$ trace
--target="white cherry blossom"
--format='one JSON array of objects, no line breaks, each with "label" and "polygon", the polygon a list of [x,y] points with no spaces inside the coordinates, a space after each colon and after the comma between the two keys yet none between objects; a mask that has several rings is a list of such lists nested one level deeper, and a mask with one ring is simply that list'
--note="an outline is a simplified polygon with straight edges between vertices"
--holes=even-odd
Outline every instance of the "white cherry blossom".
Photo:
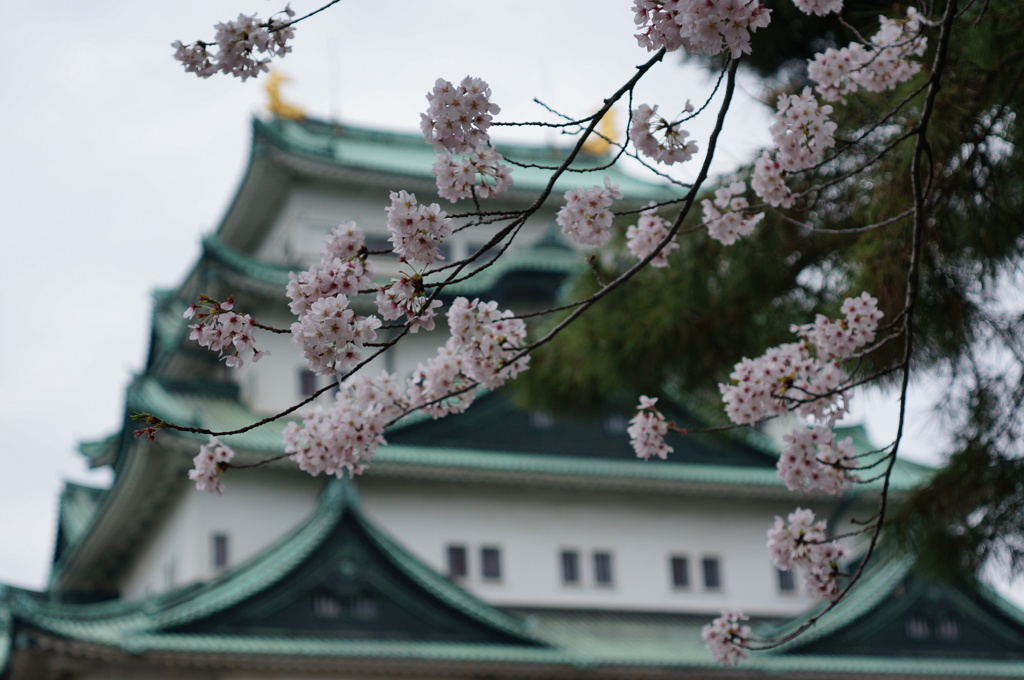
[{"label": "white cherry blossom", "polygon": [[630,438],[630,442],[639,458],[646,459],[657,457],[664,460],[674,449],[663,442],[668,430],[668,426],[664,417],[656,408],[657,398],[650,398],[646,396],[641,396],[637,412],[631,420],[627,432]]},{"label": "white cherry blossom", "polygon": [[[640,153],[657,162],[669,165],[690,160],[698,149],[696,143],[688,138],[689,132],[681,128],[680,121],[670,122],[657,114],[658,106],[650,106],[643,104],[632,112],[629,132],[630,138]],[[695,109],[688,100],[683,111],[690,113]]]},{"label": "white cherry blossom", "polygon": [[623,196],[617,185],[611,183],[610,179],[606,177],[603,186],[595,186],[588,190],[578,188],[567,191],[564,196],[566,203],[557,213],[556,220],[562,231],[580,245],[589,246],[600,246],[612,235],[610,230],[614,217],[610,209],[614,199],[621,199]]}]

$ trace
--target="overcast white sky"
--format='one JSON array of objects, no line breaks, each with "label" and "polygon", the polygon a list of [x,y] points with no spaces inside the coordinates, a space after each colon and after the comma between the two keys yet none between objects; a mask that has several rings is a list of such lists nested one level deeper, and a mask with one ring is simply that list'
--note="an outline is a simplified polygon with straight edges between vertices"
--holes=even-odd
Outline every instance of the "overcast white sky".
[{"label": "overcast white sky", "polygon": [[[90,2],[24,3],[18,7],[18,27],[5,32],[10,45],[0,67],[2,141],[0,145],[0,205],[4,212],[0,264],[0,288],[11,292],[0,356],[0,582],[39,588],[45,583],[52,546],[58,493],[65,478],[95,484],[106,477],[85,471],[75,443],[108,435],[121,423],[124,387],[141,364],[147,348],[151,290],[176,285],[199,253],[199,237],[215,228],[248,160],[249,118],[263,106],[262,80],[242,82],[220,76],[201,81],[171,59],[171,41],[213,38],[213,23],[256,10],[263,18],[282,8],[276,0],[179,0],[162,3],[97,0]],[[490,83],[503,120],[534,120],[542,114],[529,100],[535,96],[575,116],[591,112],[648,57],[635,44],[629,0],[556,1],[367,3],[345,1],[298,27],[293,51],[278,67],[295,81],[284,88],[285,96],[321,118],[336,115],[350,123],[416,130],[425,95],[437,77],[480,76]],[[678,111],[688,97],[698,101],[711,87],[703,76],[669,59],[638,92],[640,102],[661,103],[663,112]],[[752,101],[731,114],[732,131],[719,169],[744,161],[753,145],[765,139],[762,110]],[[885,415],[892,403],[878,400],[871,419],[876,440],[887,441]],[[925,452],[933,448],[932,440],[920,433],[910,447]],[[319,6],[311,0],[292,2],[300,15]]]}]

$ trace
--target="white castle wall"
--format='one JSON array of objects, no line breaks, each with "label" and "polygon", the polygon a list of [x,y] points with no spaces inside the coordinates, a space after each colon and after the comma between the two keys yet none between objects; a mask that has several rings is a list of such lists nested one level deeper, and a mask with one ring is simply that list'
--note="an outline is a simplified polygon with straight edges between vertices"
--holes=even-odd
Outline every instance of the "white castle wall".
[{"label": "white castle wall", "polygon": [[213,534],[224,534],[228,540],[228,569],[237,566],[278,541],[309,517],[314,511],[323,481],[298,472],[235,471],[226,477],[224,495],[197,492],[193,487],[186,488],[167,511],[161,524],[155,527],[122,582],[122,595],[128,599],[137,599],[192,583],[209,581],[221,572],[213,563]]},{"label": "white castle wall", "polygon": [[[793,507],[762,501],[597,491],[374,479],[371,473],[358,484],[366,512],[398,542],[442,574],[447,572],[447,545],[465,545],[469,552],[469,576],[461,583],[473,593],[494,604],[517,606],[625,609],[651,611],[716,613],[725,608],[740,607],[750,615],[792,615],[803,611],[814,601],[802,593],[780,593],[776,573],[767,556],[765,532],[775,514],[791,511]],[[500,548],[503,574],[497,581],[480,576],[480,547]],[[571,549],[579,552],[582,581],[574,586],[562,583],[560,552]],[[613,559],[613,585],[595,584],[593,552],[609,552]],[[690,587],[673,588],[669,564],[673,554],[689,557]],[[705,556],[719,558],[723,586],[717,589],[704,588],[700,563]]]}]

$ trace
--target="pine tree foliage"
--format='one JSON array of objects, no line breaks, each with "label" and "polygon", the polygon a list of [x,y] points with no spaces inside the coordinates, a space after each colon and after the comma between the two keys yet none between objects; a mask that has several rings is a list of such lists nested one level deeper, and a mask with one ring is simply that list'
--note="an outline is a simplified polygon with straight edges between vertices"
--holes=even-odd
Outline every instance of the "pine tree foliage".
[{"label": "pine tree foliage", "polygon": [[[890,523],[889,535],[920,555],[920,564],[942,574],[976,570],[996,555],[1019,572],[1024,562],[1024,464],[1022,459],[1024,336],[1021,297],[1024,238],[1024,160],[1020,115],[1024,112],[1024,6],[1014,0],[962,3],[928,137],[928,170],[934,184],[928,194],[919,290],[915,306],[913,371],[944,380],[943,411],[957,433],[956,448],[931,483],[908,499]],[[904,307],[912,232],[910,188],[911,143],[900,136],[921,116],[920,77],[901,86],[894,96],[855,94],[832,115],[858,149],[820,167],[808,185],[833,180],[783,215],[771,212],[749,239],[724,248],[701,233],[699,211],[694,211],[669,269],[649,269],[586,314],[534,357],[536,369],[521,379],[520,397],[549,410],[582,411],[597,407],[612,395],[650,393],[670,385],[712,399],[739,358],[759,355],[767,346],[791,340],[790,324],[805,323],[816,313],[834,315],[842,299],[863,290],[877,297],[890,324]],[[768,101],[807,86],[806,72],[793,65],[829,45],[793,39],[805,34],[801,22],[823,22],[776,8],[771,29],[755,34],[753,55],[767,55],[747,64],[764,78]],[[847,44],[859,21],[906,11],[892,3],[848,2],[850,24],[824,28],[836,44]],[[899,362],[904,344],[894,340],[862,360],[858,374],[868,377]],[[603,262],[604,271],[584,273],[574,284],[578,292],[595,288],[598,277],[610,277],[626,265],[622,262]],[[877,112],[902,101],[880,124]],[[622,228],[634,217],[621,216]]]}]

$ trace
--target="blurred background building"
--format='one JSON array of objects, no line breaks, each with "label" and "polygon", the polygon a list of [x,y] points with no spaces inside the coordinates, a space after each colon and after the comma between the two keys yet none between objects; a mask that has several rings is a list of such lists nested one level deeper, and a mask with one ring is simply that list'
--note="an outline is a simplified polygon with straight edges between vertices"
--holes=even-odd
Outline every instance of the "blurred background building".
[{"label": "blurred background building", "polygon": [[[914,576],[906,559],[881,555],[843,605],[789,644],[748,658],[737,670],[717,667],[704,649],[699,629],[723,609],[744,608],[761,634],[786,633],[821,606],[792,574],[774,569],[763,546],[770,518],[803,503],[841,529],[874,513],[873,494],[795,498],[775,475],[776,449],[771,440],[753,431],[689,435],[668,460],[637,461],[625,435],[632,402],[577,421],[523,408],[501,391],[482,396],[466,414],[435,421],[418,414],[393,429],[366,474],[352,480],[309,477],[287,459],[226,474],[224,495],[198,493],[186,475],[204,436],[164,429],[153,442],[133,438],[131,414],[143,411],[177,424],[219,429],[245,426],[313,394],[327,383],[309,371],[286,335],[262,334],[257,345],[273,356],[235,371],[190,340],[184,310],[200,294],[235,299],[237,308],[276,328],[291,325],[284,290],[289,273],[317,261],[325,234],[352,219],[365,231],[370,250],[388,250],[385,212],[389,192],[405,188],[426,203],[436,199],[432,150],[420,137],[309,120],[279,101],[276,116],[254,119],[249,167],[218,229],[204,240],[202,256],[177,288],[155,293],[149,359],[126,393],[124,429],[80,448],[92,466],[110,466],[115,478],[109,489],[68,484],[62,496],[52,573],[45,593],[10,587],[0,590],[0,678],[41,678],[525,678],[754,677],[770,673],[793,677],[1024,677],[1024,614],[978,584],[928,582]],[[493,299],[520,312],[548,307],[584,258],[563,242],[553,221],[558,201],[549,201],[526,225],[512,248],[476,276],[448,287],[443,296]],[[366,368],[407,377],[447,336],[443,329],[409,336]],[[255,462],[281,453],[282,422],[223,439],[239,453],[236,462]],[[518,166],[512,191],[491,203],[494,209],[522,209],[547,181],[548,171]],[[636,208],[670,194],[612,168],[605,170]],[[446,244],[448,260],[481,251],[494,226],[458,231]],[[505,156],[528,165],[558,164],[566,152],[552,147],[502,146]],[[700,427],[706,407],[677,394],[665,413],[682,427]],[[922,482],[928,470],[901,461],[892,477],[895,495]],[[598,184],[592,174],[566,174],[555,191]],[[397,274],[398,259],[376,256],[380,277]],[[581,157],[581,168],[607,164],[606,149]],[[863,452],[871,448],[860,429],[847,428]],[[483,250],[478,263],[497,255]]]}]

